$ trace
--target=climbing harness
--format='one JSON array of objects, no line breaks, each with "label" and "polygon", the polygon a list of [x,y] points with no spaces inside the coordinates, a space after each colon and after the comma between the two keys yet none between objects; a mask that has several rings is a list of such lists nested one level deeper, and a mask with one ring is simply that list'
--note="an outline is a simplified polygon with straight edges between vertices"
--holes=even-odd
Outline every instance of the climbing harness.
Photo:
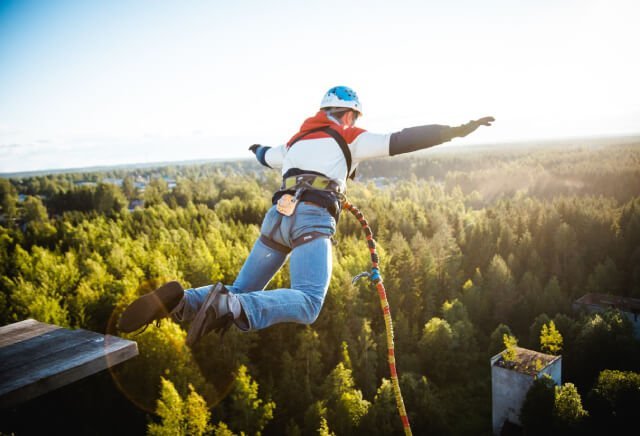
[{"label": "climbing harness", "polygon": [[[292,216],[304,193],[310,190],[330,192],[334,193],[339,197],[344,195],[345,189],[344,185],[338,181],[319,174],[304,173],[295,175],[284,178],[281,186],[280,191],[288,191],[280,196],[276,203],[277,211],[284,216]],[[294,194],[287,193],[294,192]]]},{"label": "climbing harness", "polygon": [[287,149],[291,148],[294,144],[310,134],[322,131],[333,138],[339,146],[344,156],[347,167],[347,177],[353,180],[356,174],[356,170],[352,170],[352,154],[344,137],[334,129],[328,126],[321,127],[310,130],[303,133],[291,140],[287,146]]},{"label": "climbing harness", "polygon": [[372,268],[371,272],[364,272],[359,274],[353,278],[352,283],[355,284],[361,277],[368,277],[377,289],[384,317],[387,336],[388,358],[390,373],[398,410],[402,423],[405,435],[412,435],[411,428],[404,404],[400,387],[396,368],[393,335],[393,328],[389,304],[387,299],[385,290],[378,266],[379,260],[376,250],[376,245],[372,232],[367,221],[359,210],[348,201],[344,200],[342,207],[352,213],[360,223],[365,234],[371,256]]},{"label": "climbing harness", "polygon": [[[297,168],[291,168],[284,174],[282,184],[279,191],[275,194],[273,200],[279,213],[284,216],[292,216],[297,206],[308,191],[321,191],[334,193],[338,199],[342,199],[346,190],[346,183],[328,177],[323,174],[312,171],[304,171]],[[302,133],[292,139],[287,145],[287,150],[303,138],[314,133],[323,132],[335,140],[343,154],[347,168],[346,176],[351,179],[355,178],[356,171],[352,169],[352,154],[344,137],[334,129],[328,126],[322,126]],[[323,204],[318,204],[328,209],[337,221],[340,209],[336,201],[336,208]]]},{"label": "climbing harness", "polygon": [[344,193],[346,189],[341,182],[319,174],[304,173],[284,178],[281,188],[281,190],[293,190],[302,186],[313,189],[333,191],[339,193]]}]

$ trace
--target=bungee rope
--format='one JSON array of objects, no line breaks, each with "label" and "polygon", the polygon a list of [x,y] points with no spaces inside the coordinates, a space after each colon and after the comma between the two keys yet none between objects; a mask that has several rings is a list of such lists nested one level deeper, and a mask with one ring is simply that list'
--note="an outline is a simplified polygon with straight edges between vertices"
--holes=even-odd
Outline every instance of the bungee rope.
[{"label": "bungee rope", "polygon": [[398,379],[395,358],[393,335],[393,328],[389,305],[378,265],[379,259],[376,249],[376,245],[372,232],[367,221],[359,210],[348,201],[344,200],[342,207],[352,213],[360,223],[365,234],[371,256],[372,268],[371,272],[364,272],[354,277],[352,281],[353,284],[363,277],[368,277],[377,289],[385,321],[388,353],[388,360],[392,384],[396,400],[398,410],[402,423],[405,435],[412,435],[410,424],[406,411]]}]

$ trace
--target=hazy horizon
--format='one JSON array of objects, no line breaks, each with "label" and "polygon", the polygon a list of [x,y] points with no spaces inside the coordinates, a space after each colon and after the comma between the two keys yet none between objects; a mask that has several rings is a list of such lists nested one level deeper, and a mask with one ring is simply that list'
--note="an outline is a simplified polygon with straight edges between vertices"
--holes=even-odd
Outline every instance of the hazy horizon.
[{"label": "hazy horizon", "polygon": [[[640,132],[634,134],[622,135],[578,137],[542,138],[527,140],[498,142],[494,143],[466,143],[458,144],[450,142],[418,152],[421,156],[427,153],[436,153],[457,150],[472,151],[476,149],[481,152],[493,147],[507,149],[511,148],[516,151],[518,147],[555,147],[559,146],[582,147],[595,147],[621,145],[631,142],[640,141]],[[103,163],[96,165],[70,166],[64,166],[17,171],[0,172],[0,177],[7,178],[20,177],[39,176],[59,173],[92,172],[107,171],[124,169],[163,167],[173,165],[196,165],[209,163],[230,162],[255,159],[252,153],[248,151],[242,156],[231,156],[218,158],[214,157],[204,157],[200,158],[138,161],[107,163]]]},{"label": "hazy horizon", "polygon": [[457,125],[482,116],[495,116],[495,123],[451,144],[499,143],[550,138],[638,134],[640,115],[640,58],[632,55],[640,38],[640,4],[631,0],[540,1],[524,4],[495,0],[479,3],[468,0],[441,3],[400,0],[392,4],[381,1],[302,3],[248,0],[235,3],[188,1],[180,2],[86,2],[79,0],[4,0],[0,8],[0,173],[145,162],[244,157],[250,144],[278,145],[290,139],[305,118],[315,114],[324,91],[340,83],[356,89],[365,112],[358,125],[372,132],[385,133],[416,125],[433,124]]}]

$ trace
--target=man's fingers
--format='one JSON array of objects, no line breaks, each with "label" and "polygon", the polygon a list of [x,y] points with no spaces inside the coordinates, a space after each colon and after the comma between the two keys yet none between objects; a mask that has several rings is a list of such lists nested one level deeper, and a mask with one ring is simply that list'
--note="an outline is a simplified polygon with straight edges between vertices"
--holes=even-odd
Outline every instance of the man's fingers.
[{"label": "man's fingers", "polygon": [[478,125],[491,126],[491,123],[495,121],[495,118],[490,116],[486,117],[484,117],[480,119],[479,118],[476,122]]}]

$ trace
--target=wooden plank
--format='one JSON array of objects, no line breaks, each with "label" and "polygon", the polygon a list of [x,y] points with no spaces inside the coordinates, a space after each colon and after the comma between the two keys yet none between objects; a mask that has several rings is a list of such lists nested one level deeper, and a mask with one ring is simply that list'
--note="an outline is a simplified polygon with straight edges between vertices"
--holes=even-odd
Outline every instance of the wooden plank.
[{"label": "wooden plank", "polygon": [[[129,359],[139,354],[135,342],[109,335],[105,336],[84,330],[68,330],[31,320],[21,322],[0,328],[0,338],[9,345],[0,348],[0,408],[12,406],[91,375]],[[20,341],[6,340],[5,334],[12,338],[21,337]],[[30,336],[29,329],[41,333]]]},{"label": "wooden plank", "polygon": [[65,349],[75,347],[85,342],[93,340],[102,336],[95,333],[83,330],[70,331],[60,328],[2,348],[0,348],[0,373],[3,373],[12,368],[28,365],[37,360],[48,355],[51,355]]},{"label": "wooden plank", "polygon": [[63,350],[53,355],[39,359],[27,368],[14,368],[0,375],[0,407],[5,407],[25,401],[91,375],[122,362],[138,354],[136,343],[107,335],[106,340],[93,340],[72,349]]},{"label": "wooden plank", "polygon": [[75,366],[57,373],[46,376],[43,372],[38,377],[28,374],[17,383],[13,383],[12,390],[4,394],[0,392],[0,408],[14,406],[53,390],[94,374],[138,355],[138,348],[136,343],[131,341],[123,341],[128,343],[119,342],[107,350],[108,358],[101,352],[89,353],[86,360],[82,361],[74,360]]},{"label": "wooden plank", "polygon": [[0,335],[7,334],[17,329],[30,326],[32,327],[38,324],[44,324],[30,318],[25,320],[6,325],[0,327]]},{"label": "wooden plank", "polygon": [[54,325],[39,322],[32,319],[28,319],[23,321],[1,327],[0,328],[0,347],[2,347],[26,340],[31,338],[54,330],[61,329],[61,327]]},{"label": "wooden plank", "polygon": [[3,335],[9,333],[14,330],[22,328],[26,326],[32,326],[40,324],[44,324],[33,319],[30,318],[25,320],[13,323],[6,325],[0,327],[0,335]]}]

